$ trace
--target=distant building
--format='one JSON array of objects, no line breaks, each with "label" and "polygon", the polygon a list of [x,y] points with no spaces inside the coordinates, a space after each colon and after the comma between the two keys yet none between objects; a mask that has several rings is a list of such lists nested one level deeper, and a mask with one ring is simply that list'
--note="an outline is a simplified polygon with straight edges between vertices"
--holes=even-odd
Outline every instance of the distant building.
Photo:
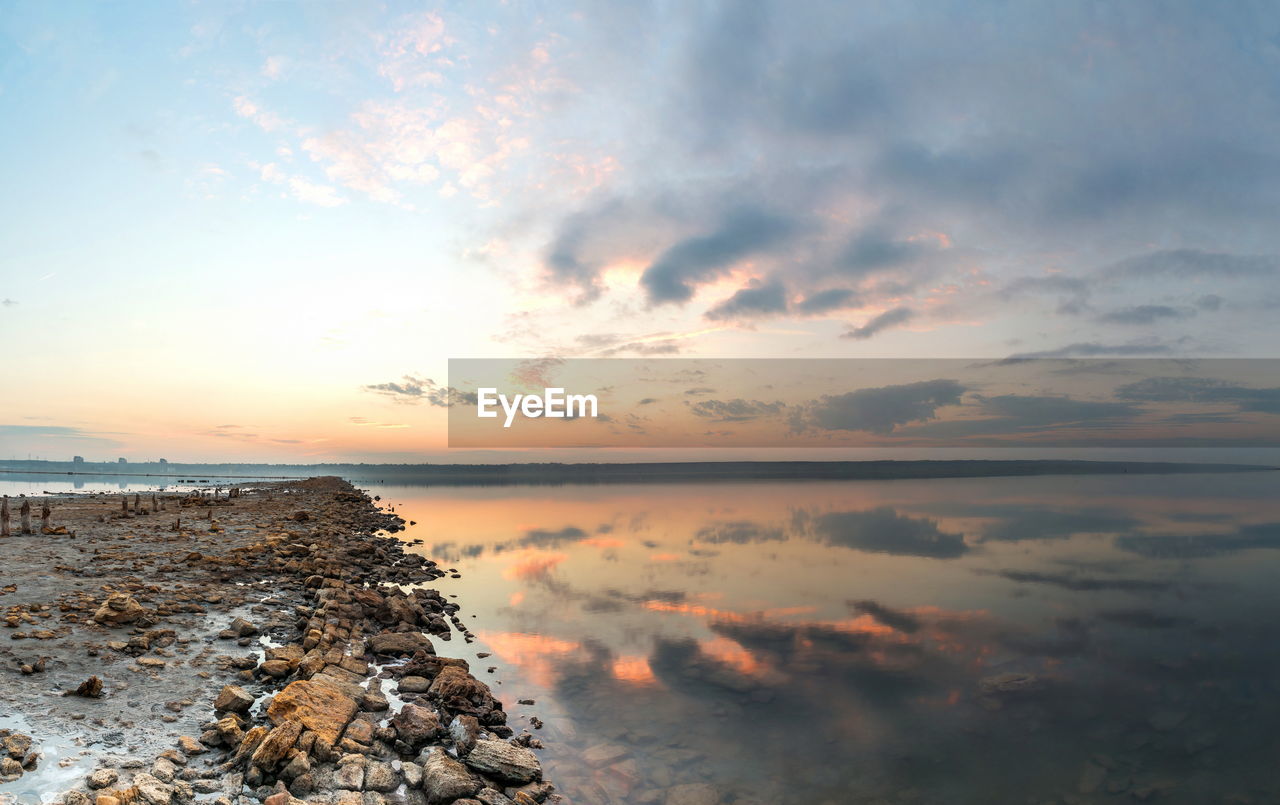
[{"label": "distant building", "polygon": [[118,464],[127,464],[128,462],[126,458],[122,457],[121,457],[119,458],[118,459]]},{"label": "distant building", "polygon": [[164,458],[160,458],[158,462],[159,464],[164,465],[168,464],[168,460]]},{"label": "distant building", "polygon": [[77,464],[77,465],[85,463],[85,459],[81,456],[73,456],[73,464]]}]

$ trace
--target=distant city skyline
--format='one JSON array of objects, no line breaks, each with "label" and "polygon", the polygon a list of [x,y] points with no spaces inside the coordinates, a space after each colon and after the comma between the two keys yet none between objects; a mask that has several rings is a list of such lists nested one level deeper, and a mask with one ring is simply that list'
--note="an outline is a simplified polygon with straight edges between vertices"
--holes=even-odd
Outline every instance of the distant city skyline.
[{"label": "distant city skyline", "polygon": [[[1280,231],[1274,220],[1280,197],[1280,8],[1260,3],[647,3],[115,4],[15,2],[0,21],[0,160],[4,247],[0,252],[0,342],[6,346],[5,394],[0,395],[0,455],[268,462],[474,460],[479,453],[447,451],[443,401],[449,357],[1269,357],[1280,337]],[[612,452],[530,450],[501,454],[527,460],[609,460]]]}]

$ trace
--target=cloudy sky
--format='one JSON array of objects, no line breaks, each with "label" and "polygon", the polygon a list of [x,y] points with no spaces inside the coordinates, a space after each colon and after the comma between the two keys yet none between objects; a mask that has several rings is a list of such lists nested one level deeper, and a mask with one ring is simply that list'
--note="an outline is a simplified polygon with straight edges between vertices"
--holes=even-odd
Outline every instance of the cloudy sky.
[{"label": "cloudy sky", "polygon": [[17,3],[0,17],[0,215],[0,342],[5,348],[5,394],[0,397],[0,456],[410,460],[441,455],[445,411],[430,400],[452,357],[1006,357],[1011,355],[1271,357],[1280,297],[1280,13],[1269,3],[561,3],[549,4]]}]

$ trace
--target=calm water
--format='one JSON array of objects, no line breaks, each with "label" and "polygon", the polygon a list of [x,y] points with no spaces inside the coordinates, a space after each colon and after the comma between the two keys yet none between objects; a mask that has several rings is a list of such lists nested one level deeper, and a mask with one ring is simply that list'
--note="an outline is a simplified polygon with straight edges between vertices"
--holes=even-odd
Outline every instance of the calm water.
[{"label": "calm water", "polygon": [[541,717],[548,774],[576,804],[662,802],[660,789],[686,782],[711,782],[733,803],[984,802],[1271,802],[1280,800],[1280,626],[1280,510],[1277,473],[1241,475],[1006,478],[879,482],[511,488],[372,487],[415,525],[406,536],[464,578],[438,582],[461,601],[480,639],[469,647],[456,638],[440,652],[467,657],[508,704],[517,730]]}]

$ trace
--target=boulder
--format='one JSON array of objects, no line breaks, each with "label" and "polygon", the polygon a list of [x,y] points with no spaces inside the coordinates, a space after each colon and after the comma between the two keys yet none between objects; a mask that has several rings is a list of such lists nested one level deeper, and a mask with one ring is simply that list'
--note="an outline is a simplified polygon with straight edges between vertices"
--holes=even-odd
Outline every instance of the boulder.
[{"label": "boulder", "polygon": [[121,593],[117,593],[108,597],[94,614],[92,619],[97,623],[105,626],[114,627],[133,623],[143,620],[148,620],[149,612],[131,596]]},{"label": "boulder", "polygon": [[390,723],[395,729],[399,738],[412,747],[417,747],[436,737],[442,732],[440,722],[436,714],[427,708],[412,704],[405,704],[400,713],[391,719]]},{"label": "boulder", "polygon": [[132,782],[133,789],[136,793],[136,802],[148,805],[170,805],[173,798],[174,790],[172,786],[161,781],[150,774],[141,772],[134,775]]},{"label": "boulder", "polygon": [[458,756],[465,756],[473,748],[481,733],[480,725],[474,716],[466,715],[457,715],[451,722],[449,728],[450,736],[454,743]]},{"label": "boulder", "polygon": [[220,712],[247,713],[255,701],[254,697],[239,686],[227,685],[220,692],[214,703],[215,711]]},{"label": "boulder", "polygon": [[483,786],[465,766],[447,755],[441,747],[434,747],[419,759],[422,769],[422,789],[431,805],[439,805],[452,802],[458,798],[470,796],[480,790]]},{"label": "boulder", "polygon": [[466,670],[456,666],[444,666],[436,677],[429,690],[429,695],[454,708],[477,708],[483,710],[492,709],[496,704],[487,685],[471,676]]},{"label": "boulder", "polygon": [[464,759],[465,764],[471,768],[510,784],[522,784],[534,781],[541,778],[541,768],[538,759],[531,750],[502,741],[490,740],[478,740]]},{"label": "boulder", "polygon": [[398,683],[398,690],[403,693],[419,693],[426,692],[431,687],[431,681],[424,677],[418,676],[403,676]]},{"label": "boulder", "polygon": [[411,656],[419,651],[423,651],[430,655],[435,653],[433,645],[425,635],[417,632],[383,632],[372,636],[368,640],[368,647],[371,652],[377,655],[396,656]]},{"label": "boulder", "polygon": [[252,764],[268,772],[273,771],[285,757],[286,753],[292,748],[302,731],[302,724],[297,721],[285,721],[272,729],[254,751],[250,759]]},{"label": "boulder", "polygon": [[333,746],[338,743],[342,733],[357,711],[357,703],[332,684],[310,680],[299,680],[291,683],[275,696],[267,709],[267,715],[275,725],[294,719],[316,734],[317,738]]}]

